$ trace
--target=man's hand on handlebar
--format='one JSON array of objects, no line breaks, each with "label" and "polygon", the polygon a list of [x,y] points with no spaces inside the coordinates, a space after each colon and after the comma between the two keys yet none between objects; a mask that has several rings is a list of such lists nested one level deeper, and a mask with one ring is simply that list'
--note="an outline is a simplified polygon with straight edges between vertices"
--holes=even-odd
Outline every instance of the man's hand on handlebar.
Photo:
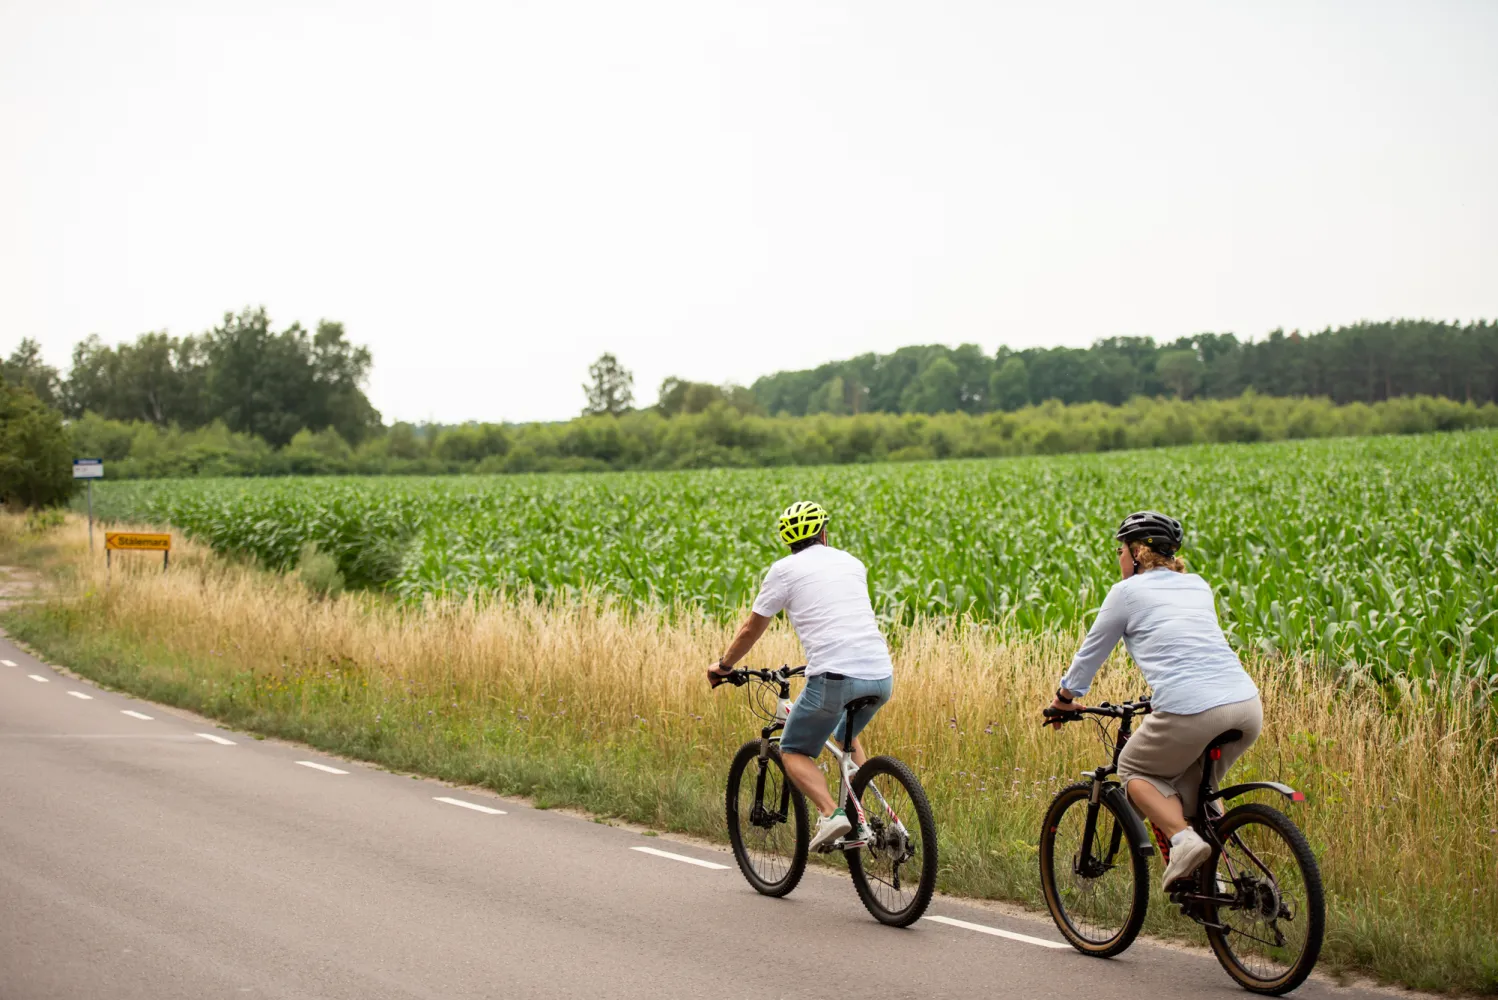
[{"label": "man's hand on handlebar", "polygon": [[725,667],[720,662],[707,669],[707,676],[710,688],[715,689],[723,683],[729,683],[735,686],[741,686],[747,682],[748,678],[742,671],[736,671],[731,668]]}]

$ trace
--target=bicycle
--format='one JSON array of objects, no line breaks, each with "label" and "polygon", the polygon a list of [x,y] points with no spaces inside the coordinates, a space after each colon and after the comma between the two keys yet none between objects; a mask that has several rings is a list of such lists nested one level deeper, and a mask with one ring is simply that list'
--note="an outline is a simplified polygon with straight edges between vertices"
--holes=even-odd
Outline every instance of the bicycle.
[{"label": "bicycle", "polygon": [[[1325,905],[1318,864],[1303,833],[1283,812],[1261,803],[1243,803],[1223,813],[1208,806],[1254,790],[1271,790],[1294,802],[1304,801],[1304,794],[1276,781],[1243,782],[1218,791],[1215,770],[1222,746],[1242,738],[1242,731],[1229,730],[1212,739],[1205,751],[1196,813],[1187,821],[1212,846],[1212,853],[1194,875],[1175,880],[1165,891],[1182,913],[1203,926],[1212,950],[1231,978],[1250,992],[1278,996],[1293,990],[1307,978],[1319,955],[1325,924]],[[1043,820],[1039,853],[1041,882],[1047,906],[1061,934],[1082,954],[1112,958],[1131,946],[1143,923],[1149,898],[1148,857],[1155,851],[1149,834],[1114,775],[1135,718],[1152,712],[1148,697],[1116,705],[1105,703],[1070,713],[1047,707],[1044,726],[1081,721],[1088,716],[1120,720],[1116,738],[1108,740],[1106,723],[1098,722],[1112,761],[1084,775],[1087,779],[1059,790]],[[1152,828],[1164,862],[1169,862],[1169,841],[1157,827]],[[1112,823],[1103,829],[1099,821],[1104,812]]]},{"label": "bicycle", "polygon": [[[840,749],[831,737],[825,744],[837,763],[840,779],[837,801],[846,801],[845,812],[854,822],[853,831],[821,849],[823,853],[843,852],[859,897],[872,917],[889,926],[908,927],[923,915],[932,897],[937,869],[936,824],[924,789],[908,766],[892,756],[871,757],[861,768],[854,763],[851,745]],[[727,781],[726,814],[732,849],[741,872],[754,890],[771,897],[787,896],[799,883],[808,859],[809,823],[806,799],[788,778],[780,758],[779,735],[792,708],[790,679],[805,674],[805,666],[772,670],[740,668],[725,676],[725,682],[741,686],[753,683],[748,692],[751,711],[767,723],[758,737],[745,743],[735,754]],[[873,700],[864,697],[846,705],[847,721]],[[907,828],[901,816],[915,816],[915,830]]]}]

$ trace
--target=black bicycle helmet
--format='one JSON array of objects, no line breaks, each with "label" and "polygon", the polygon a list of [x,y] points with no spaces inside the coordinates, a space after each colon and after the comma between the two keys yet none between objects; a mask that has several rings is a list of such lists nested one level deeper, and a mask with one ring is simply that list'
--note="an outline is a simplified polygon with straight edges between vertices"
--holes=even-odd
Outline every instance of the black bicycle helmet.
[{"label": "black bicycle helmet", "polygon": [[1154,551],[1165,557],[1172,557],[1183,543],[1184,535],[1181,523],[1172,517],[1153,511],[1142,511],[1128,515],[1118,527],[1116,538],[1125,543],[1141,541]]}]

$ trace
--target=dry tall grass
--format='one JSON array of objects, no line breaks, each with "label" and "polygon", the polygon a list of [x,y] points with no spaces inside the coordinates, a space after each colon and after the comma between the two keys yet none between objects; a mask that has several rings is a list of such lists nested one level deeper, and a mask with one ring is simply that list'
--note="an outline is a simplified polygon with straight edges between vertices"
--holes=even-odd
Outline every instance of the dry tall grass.
[{"label": "dry tall grass", "polygon": [[[727,626],[685,615],[670,623],[599,604],[544,607],[532,602],[400,606],[366,594],[319,602],[293,581],[237,566],[180,540],[170,573],[146,556],[121,560],[106,590],[101,554],[90,560],[76,521],[42,539],[26,535],[19,518],[0,518],[0,554],[49,566],[55,588],[43,603],[10,612],[7,626],[59,660],[112,684],[219,716],[244,728],[293,737],[367,759],[693,833],[722,836],[722,783],[732,749],[758,731],[738,690],[708,691],[701,672],[727,641]],[[1346,687],[1295,662],[1252,660],[1265,703],[1266,731],[1234,775],[1282,780],[1308,793],[1308,804],[1285,807],[1307,832],[1320,859],[1332,909],[1325,964],[1417,986],[1498,992],[1498,744],[1492,719],[1473,703],[1429,698],[1388,707],[1378,690]],[[1105,753],[1081,725],[1058,734],[1037,724],[1076,637],[1022,643],[1002,641],[980,629],[923,624],[895,634],[896,696],[870,729],[870,746],[914,763],[934,802],[942,837],[942,887],[950,892],[1038,903],[1035,844],[1041,813],[1053,791]],[[799,663],[795,637],[776,626],[750,658],[755,664]],[[1095,699],[1138,694],[1143,682],[1125,661],[1104,668]],[[1158,933],[1195,933],[1156,896],[1150,928]]]}]

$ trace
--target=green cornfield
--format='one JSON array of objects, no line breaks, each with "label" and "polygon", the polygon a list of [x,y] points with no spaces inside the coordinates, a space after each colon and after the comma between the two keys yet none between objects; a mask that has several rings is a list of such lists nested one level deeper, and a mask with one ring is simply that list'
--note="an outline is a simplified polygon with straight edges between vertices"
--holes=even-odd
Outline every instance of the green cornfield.
[{"label": "green cornfield", "polygon": [[1268,656],[1297,655],[1387,682],[1453,681],[1494,693],[1498,683],[1498,432],[1486,430],[1437,435],[1201,446],[1059,457],[746,470],[484,477],[178,480],[99,483],[94,506],[105,520],[170,524],[221,552],[250,556],[271,569],[290,569],[307,541],[333,555],[352,586],[383,587],[405,598],[521,592],[562,600],[611,595],[641,609],[665,613],[688,604],[725,617],[747,606],[767,565],[784,553],[772,533],[773,516],[793,499],[816,499],[832,511],[832,541],[866,561],[876,610],[888,623],[925,618],[968,620],[996,630],[1038,635],[1081,628],[1118,574],[1112,530],[1122,515],[1139,508],[1164,509],[1185,521],[1188,564],[1216,588],[1223,625],[1237,646]]}]

